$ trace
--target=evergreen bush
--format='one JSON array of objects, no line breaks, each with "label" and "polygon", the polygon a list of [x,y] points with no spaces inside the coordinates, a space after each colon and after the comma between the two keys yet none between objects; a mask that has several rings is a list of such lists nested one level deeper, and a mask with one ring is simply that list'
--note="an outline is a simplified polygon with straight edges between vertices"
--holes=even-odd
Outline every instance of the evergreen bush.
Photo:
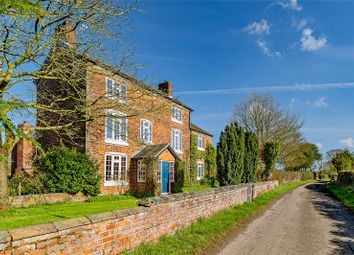
[{"label": "evergreen bush", "polygon": [[93,196],[99,194],[100,190],[100,178],[98,170],[98,165],[87,156],[87,155],[65,147],[55,147],[51,149],[44,155],[35,160],[35,164],[42,175],[43,173],[43,183],[46,189],[51,192],[65,192],[71,194],[76,194],[80,192],[84,193],[84,194]]}]

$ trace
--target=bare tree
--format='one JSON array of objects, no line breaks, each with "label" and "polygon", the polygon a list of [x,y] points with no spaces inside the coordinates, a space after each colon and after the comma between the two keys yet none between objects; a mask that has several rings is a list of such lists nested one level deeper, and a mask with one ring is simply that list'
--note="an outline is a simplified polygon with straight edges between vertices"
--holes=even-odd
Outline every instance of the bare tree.
[{"label": "bare tree", "polygon": [[[133,107],[117,100],[110,100],[104,91],[88,95],[84,88],[87,81],[87,69],[103,75],[109,71],[122,75],[119,71],[133,72],[137,66],[127,63],[128,52],[124,39],[125,33],[129,27],[130,13],[136,9],[133,1],[86,0],[48,0],[38,1],[22,0],[18,1],[6,0],[0,10],[0,120],[0,208],[7,208],[8,198],[7,183],[8,163],[12,149],[19,139],[28,139],[40,149],[40,143],[28,133],[53,134],[57,135],[64,141],[79,142],[80,137],[77,133],[89,122],[94,122],[105,115],[106,109],[124,109],[128,116],[134,116],[164,108],[161,104],[152,99],[142,106]],[[130,77],[125,77],[135,86],[129,86],[130,91],[137,87],[133,94],[136,100],[147,97],[151,91],[147,86]],[[25,118],[37,121],[37,125],[33,125],[27,133],[17,128],[16,120]],[[110,63],[109,67],[102,63]]]},{"label": "bare tree", "polygon": [[245,130],[255,132],[259,140],[259,148],[260,146],[261,156],[266,142],[273,141],[278,141],[281,147],[280,160],[284,165],[297,159],[293,157],[295,152],[303,141],[303,137],[301,131],[303,124],[298,115],[292,114],[287,110],[283,110],[273,97],[269,95],[260,93],[254,93],[236,106],[232,117],[247,129]]}]

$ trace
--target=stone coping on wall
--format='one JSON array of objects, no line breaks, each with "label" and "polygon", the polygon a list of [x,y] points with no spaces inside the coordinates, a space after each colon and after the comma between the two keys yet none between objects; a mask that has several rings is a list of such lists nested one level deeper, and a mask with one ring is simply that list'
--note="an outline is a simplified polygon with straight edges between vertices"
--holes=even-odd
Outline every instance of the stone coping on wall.
[{"label": "stone coping on wall", "polygon": [[156,197],[149,198],[143,199],[139,201],[139,206],[149,207],[163,203],[177,202],[178,201],[184,200],[190,198],[195,198],[208,195],[216,194],[224,192],[247,187],[254,186],[254,187],[267,185],[268,184],[272,184],[276,183],[276,185],[278,185],[278,181],[267,181],[269,182],[264,182],[252,183],[233,185],[216,188],[212,188],[207,190],[204,190],[189,192],[180,193],[168,195],[163,195]]}]

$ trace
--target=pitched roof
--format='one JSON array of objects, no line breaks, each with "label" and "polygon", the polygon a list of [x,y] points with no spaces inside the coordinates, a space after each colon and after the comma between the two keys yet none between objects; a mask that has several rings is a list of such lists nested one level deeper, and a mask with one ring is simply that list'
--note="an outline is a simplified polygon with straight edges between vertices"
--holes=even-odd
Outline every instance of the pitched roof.
[{"label": "pitched roof", "polygon": [[101,61],[90,56],[85,56],[85,58],[92,63],[112,72],[113,73],[118,75],[128,80],[132,81],[142,88],[147,90],[160,96],[164,97],[164,98],[173,102],[191,111],[193,111],[193,109],[189,107],[180,101],[155,88],[141,81],[140,81],[133,77],[125,73],[124,73],[108,64],[104,63]]},{"label": "pitched roof", "polygon": [[190,129],[197,132],[202,133],[204,134],[212,137],[213,135],[201,128],[192,123],[190,125]]},{"label": "pitched roof", "polygon": [[134,155],[133,154],[132,159],[151,158],[155,158],[157,157],[163,152],[167,149],[169,150],[174,157],[178,160],[179,160],[179,158],[176,153],[171,147],[169,144],[157,144],[155,145],[147,145],[144,147]]}]

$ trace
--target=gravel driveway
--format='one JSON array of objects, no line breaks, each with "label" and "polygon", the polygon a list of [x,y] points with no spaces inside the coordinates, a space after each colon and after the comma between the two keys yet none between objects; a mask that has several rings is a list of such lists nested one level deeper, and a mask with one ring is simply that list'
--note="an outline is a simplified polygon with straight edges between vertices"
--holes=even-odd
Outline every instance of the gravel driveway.
[{"label": "gravel driveway", "polygon": [[235,236],[233,240],[220,250],[218,254],[227,255],[235,255],[239,254],[246,255],[302,255],[347,254],[354,255],[354,215],[328,194],[321,183],[314,184],[310,184],[297,188],[279,200],[272,206],[261,216],[250,223],[245,230]]}]

